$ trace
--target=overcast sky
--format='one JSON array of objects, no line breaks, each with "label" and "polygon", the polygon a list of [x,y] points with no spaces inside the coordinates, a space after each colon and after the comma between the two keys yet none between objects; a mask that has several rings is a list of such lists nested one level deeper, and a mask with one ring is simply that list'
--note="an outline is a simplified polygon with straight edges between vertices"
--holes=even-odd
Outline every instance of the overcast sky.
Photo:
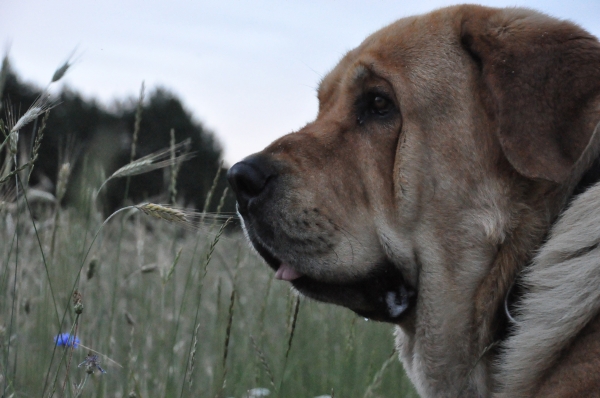
[{"label": "overcast sky", "polygon": [[[357,1],[207,1],[201,0],[172,1],[148,0],[138,1],[116,0],[0,0],[0,45],[10,46],[10,54],[14,69],[26,80],[44,86],[56,69],[76,47],[77,61],[63,83],[106,104],[116,98],[137,97],[142,80],[149,89],[161,85],[178,95],[195,118],[216,133],[225,151],[225,160],[229,165],[249,154],[258,151],[279,136],[298,129],[315,116],[317,111],[316,88],[320,80],[348,50],[356,46],[370,33],[404,16],[422,13],[456,3],[444,0],[396,1],[371,0]],[[600,1],[563,0],[497,1],[479,2],[491,6],[523,6],[537,9],[553,16],[572,20],[596,35],[600,35]]]}]

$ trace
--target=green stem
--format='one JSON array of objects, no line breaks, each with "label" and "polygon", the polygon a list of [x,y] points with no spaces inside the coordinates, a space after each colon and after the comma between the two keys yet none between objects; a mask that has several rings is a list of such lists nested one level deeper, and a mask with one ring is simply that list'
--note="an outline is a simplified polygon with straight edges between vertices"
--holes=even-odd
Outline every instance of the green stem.
[{"label": "green stem", "polygon": [[[33,218],[33,214],[25,192],[24,190],[23,196],[31,218],[36,237],[44,265],[44,267],[48,281],[57,320],[57,326],[60,330],[60,319],[56,302],[55,297],[54,291],[50,277],[47,260],[46,259],[43,248],[35,222]],[[19,177],[19,181],[23,187],[23,185]]]},{"label": "green stem", "polygon": [[[135,208],[135,206],[127,206],[118,210],[113,213],[104,221],[96,232],[82,260],[70,293],[69,298],[70,299],[76,289],[79,282],[81,273],[86,261],[97,238],[99,234],[105,225],[115,216],[121,212],[130,209]],[[55,353],[56,349],[56,344],[55,349],[53,353],[50,361],[50,365],[46,377],[46,381],[44,385],[43,395],[45,394],[47,383],[48,378],[51,367]],[[60,324],[63,323],[68,311],[68,304],[63,313]]]},{"label": "green stem", "polygon": [[78,386],[77,391],[75,398],[77,398],[80,396],[83,389],[90,375],[90,373],[86,372],[86,375],[84,379],[80,385]]},{"label": "green stem", "polygon": [[[19,211],[17,206],[15,231],[16,237],[15,273],[13,280],[13,296],[12,300],[10,321],[8,333],[9,338],[8,339],[4,369],[7,376],[7,380],[4,385],[2,397],[6,396],[6,392],[8,384],[8,372],[11,343],[11,337],[13,334],[13,328],[15,312],[15,307],[17,295],[17,287],[16,289],[18,271],[19,243]],[[15,359],[13,375],[16,375],[17,357],[15,354]],[[17,204],[19,199],[18,188],[18,174],[15,180],[17,184]],[[17,158],[15,154],[14,158],[15,168],[17,165]]]},{"label": "green stem", "polygon": [[[69,359],[67,365],[65,377],[62,388],[61,394],[64,398],[64,393],[68,379],[70,367],[72,359],[73,352],[75,347],[75,341],[77,333],[78,327],[78,321],[81,314],[76,314],[75,320],[70,332],[69,331],[69,336],[67,342],[71,341],[70,347],[67,343],[67,350],[64,352],[69,351]],[[56,384],[56,378],[54,382]],[[61,361],[62,364],[62,358]],[[58,371],[57,374],[58,377]],[[58,339],[57,342],[58,344]],[[60,368],[60,363],[59,366]]]}]

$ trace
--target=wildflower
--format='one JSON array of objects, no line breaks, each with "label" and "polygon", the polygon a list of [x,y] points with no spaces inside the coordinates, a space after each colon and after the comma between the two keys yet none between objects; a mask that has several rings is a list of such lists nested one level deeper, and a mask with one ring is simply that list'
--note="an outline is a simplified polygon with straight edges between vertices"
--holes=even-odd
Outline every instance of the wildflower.
[{"label": "wildflower", "polygon": [[58,346],[61,346],[77,348],[80,344],[80,340],[78,337],[70,335],[69,333],[61,333],[54,337],[55,344]]},{"label": "wildflower", "polygon": [[99,360],[97,355],[92,354],[92,352],[89,352],[87,356],[83,362],[78,365],[78,367],[84,366],[85,364],[87,374],[91,374],[97,369],[102,373],[107,373],[105,370],[100,367],[100,360]]},{"label": "wildflower", "polygon": [[254,388],[247,391],[247,397],[252,398],[261,397],[265,397],[270,395],[270,390],[266,388]]}]

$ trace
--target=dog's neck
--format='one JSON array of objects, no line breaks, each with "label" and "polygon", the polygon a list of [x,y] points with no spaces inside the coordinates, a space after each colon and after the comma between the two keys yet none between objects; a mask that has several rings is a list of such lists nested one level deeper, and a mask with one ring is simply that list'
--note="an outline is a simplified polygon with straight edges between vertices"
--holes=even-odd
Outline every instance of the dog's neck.
[{"label": "dog's neck", "polygon": [[[509,337],[511,328],[515,323],[514,316],[516,312],[515,309],[521,299],[524,292],[520,282],[520,278],[521,272],[519,272],[512,283],[505,297],[503,308],[498,311],[499,317],[499,324],[494,337],[494,347],[498,347]],[[581,177],[565,201],[564,211],[569,208],[577,197],[582,194],[595,185],[600,182],[600,156],[597,156]],[[558,218],[552,222],[551,231]],[[521,271],[527,267],[526,264]],[[547,236],[544,241],[548,238]]]},{"label": "dog's neck", "polygon": [[[522,294],[522,290],[519,284],[518,275],[507,293],[504,305],[504,315],[503,326],[500,327],[496,336],[497,340],[502,341],[508,336],[509,329],[509,325],[514,322],[513,314],[515,305],[519,300]],[[574,199],[586,191],[600,181],[600,156],[598,156],[592,163],[591,165],[585,172],[566,201],[565,209],[571,205]]]},{"label": "dog's neck", "polygon": [[519,225],[505,244],[499,250],[493,267],[490,273],[478,290],[476,318],[483,334],[479,335],[479,343],[476,349],[480,354],[477,362],[484,366],[491,366],[499,351],[498,350],[511,333],[512,327],[511,314],[514,314],[514,307],[519,301],[523,293],[519,283],[519,276],[521,272],[531,262],[530,254],[536,252],[535,248],[542,247],[548,238],[548,233],[556,222],[560,213],[569,207],[575,198],[583,193],[600,181],[600,155],[590,162],[586,162],[589,166],[578,173],[580,177],[561,189],[549,191],[547,204],[551,207],[546,209],[546,215],[539,211],[525,212],[522,216]]},{"label": "dog's neck", "polygon": [[568,205],[572,202],[574,198],[581,194],[595,184],[600,181],[600,155],[593,162],[589,169],[585,172],[580,180],[575,187],[568,201]]}]

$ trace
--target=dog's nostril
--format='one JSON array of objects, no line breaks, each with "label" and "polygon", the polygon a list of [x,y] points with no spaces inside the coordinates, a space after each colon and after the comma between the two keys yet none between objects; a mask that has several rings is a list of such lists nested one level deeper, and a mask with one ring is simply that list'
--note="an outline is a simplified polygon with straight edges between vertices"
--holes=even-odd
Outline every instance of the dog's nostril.
[{"label": "dog's nostril", "polygon": [[259,195],[265,186],[269,175],[265,173],[259,168],[249,163],[243,161],[233,165],[228,171],[227,176],[229,182],[236,195],[239,205],[243,207],[247,206],[249,200]]}]

